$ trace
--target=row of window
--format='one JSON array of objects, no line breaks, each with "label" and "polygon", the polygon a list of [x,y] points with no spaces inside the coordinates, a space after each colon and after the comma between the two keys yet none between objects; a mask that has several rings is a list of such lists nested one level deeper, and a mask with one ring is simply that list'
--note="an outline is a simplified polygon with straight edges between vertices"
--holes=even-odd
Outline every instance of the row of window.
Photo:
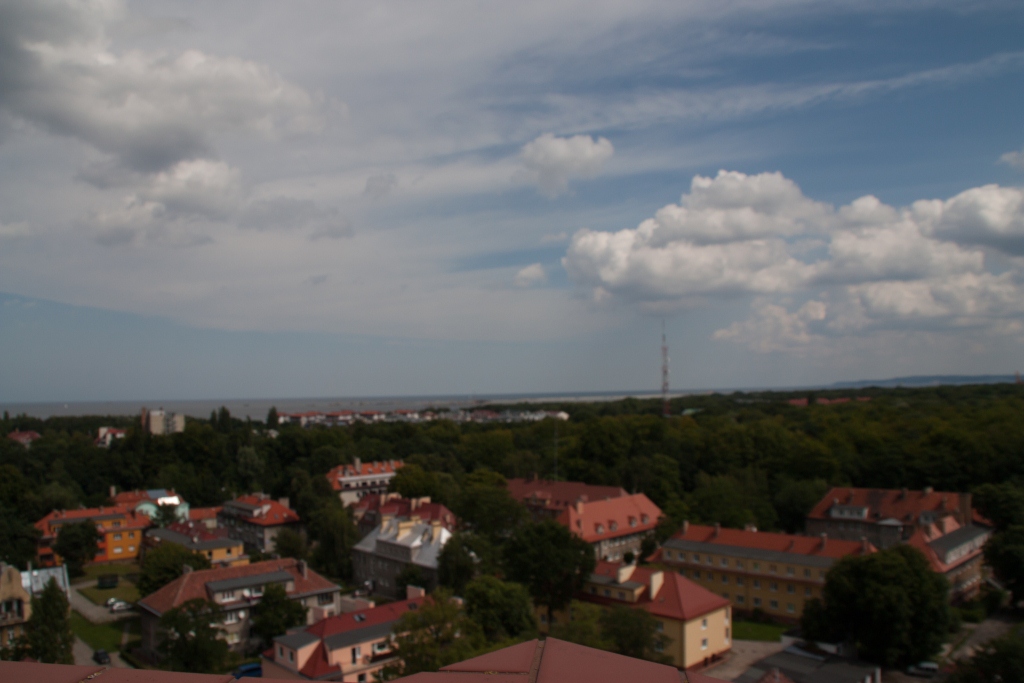
[{"label": "row of window", "polygon": [[[745,586],[746,582],[745,577],[741,576],[735,576],[735,584],[738,586]],[[779,590],[779,586],[778,582],[772,581],[767,583],[770,591],[775,592]],[[751,579],[753,589],[762,589],[761,580],[757,579]],[[796,594],[796,587],[792,584],[786,584],[786,592],[790,594]],[[709,581],[714,581],[714,572],[706,572],[702,580]],[[692,574],[692,578],[697,579],[702,579],[701,570],[693,570]],[[723,573],[721,576],[721,583],[725,584],[729,584],[730,580],[728,575]],[[807,586],[804,589],[804,595],[810,597],[813,593],[811,587]],[[683,570],[683,576],[691,577],[690,570]]]},{"label": "row of window", "polygon": [[[601,523],[596,523],[595,526],[596,533],[601,534],[605,532],[605,526]],[[636,527],[638,524],[637,518],[633,516],[629,516],[628,522],[630,527]],[[613,532],[618,530],[618,522],[613,520],[609,522],[609,530]],[[648,524],[650,520],[649,516],[645,514],[641,514],[641,522],[644,524]]]},{"label": "row of window", "polygon": [[[122,540],[122,533],[116,533],[112,536],[114,541],[118,541]],[[128,534],[128,539],[134,539],[136,532],[131,530]]]},{"label": "row of window", "polygon": [[[690,562],[700,564],[703,556],[699,553],[690,554],[680,551],[674,551],[667,549],[664,552],[666,560],[674,560],[682,562]],[[761,572],[761,563],[756,561],[750,561],[750,571]],[[709,565],[715,565],[714,557],[706,553],[703,557],[704,562]],[[789,576],[796,576],[796,568],[792,566],[785,566],[785,573]],[[733,562],[736,569],[745,569],[745,560],[738,559]],[[778,573],[778,566],[774,564],[767,564],[767,572],[773,574]],[[809,568],[802,568],[803,578],[812,578],[813,571]],[[724,557],[719,560],[720,567],[730,567],[729,559]],[[820,578],[825,578],[826,570],[822,569],[818,573]]]},{"label": "row of window", "polygon": [[[796,612],[796,607],[794,603],[786,603],[786,612],[792,614]],[[762,600],[759,596],[752,599],[752,604],[754,608],[762,607]],[[777,600],[769,600],[769,608],[772,610],[779,610],[779,604]],[[736,603],[740,605],[744,605],[746,601],[745,596],[737,594],[735,598]],[[729,599],[729,593],[722,593],[724,598]]]},{"label": "row of window", "polygon": [[[113,554],[122,554],[125,550],[123,546],[115,546],[112,550]],[[128,553],[134,553],[136,549],[134,545],[130,545],[128,548]]]}]

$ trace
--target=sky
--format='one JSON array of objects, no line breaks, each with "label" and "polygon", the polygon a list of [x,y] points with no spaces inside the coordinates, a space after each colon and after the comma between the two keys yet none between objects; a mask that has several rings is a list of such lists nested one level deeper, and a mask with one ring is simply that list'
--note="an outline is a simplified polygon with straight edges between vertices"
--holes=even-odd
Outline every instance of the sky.
[{"label": "sky", "polygon": [[1024,365],[1024,11],[1019,0],[688,0],[467,2],[462,0],[350,1],[0,0],[0,402],[658,390],[662,322],[669,338],[673,389],[794,386],[909,375],[1010,373]]}]

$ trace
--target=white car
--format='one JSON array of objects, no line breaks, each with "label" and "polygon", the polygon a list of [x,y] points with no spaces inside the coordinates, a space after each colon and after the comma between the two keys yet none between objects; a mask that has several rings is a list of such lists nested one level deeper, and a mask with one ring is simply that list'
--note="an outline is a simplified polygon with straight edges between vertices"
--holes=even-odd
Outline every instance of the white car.
[{"label": "white car", "polygon": [[105,606],[109,608],[110,607],[121,600],[115,597],[110,597],[104,602]]},{"label": "white car", "polygon": [[122,600],[117,600],[109,606],[109,611],[114,612],[128,611],[133,609],[133,605],[129,603]]},{"label": "white car", "polygon": [[929,661],[924,661],[908,667],[906,673],[912,675],[929,678],[937,676],[939,672],[939,667],[937,663]]}]

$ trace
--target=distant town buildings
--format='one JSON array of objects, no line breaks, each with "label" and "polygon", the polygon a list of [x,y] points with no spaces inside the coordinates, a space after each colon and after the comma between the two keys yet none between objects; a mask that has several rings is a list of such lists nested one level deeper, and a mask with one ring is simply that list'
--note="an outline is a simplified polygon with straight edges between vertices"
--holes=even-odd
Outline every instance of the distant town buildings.
[{"label": "distant town buildings", "polygon": [[117,428],[104,426],[99,428],[97,437],[95,441],[95,445],[102,448],[109,448],[114,441],[125,438],[128,430]]},{"label": "distant town buildings", "polygon": [[375,530],[386,519],[399,518],[408,518],[414,515],[424,522],[429,523],[438,519],[444,527],[450,531],[455,531],[457,520],[454,514],[445,506],[439,503],[432,503],[430,496],[411,499],[403,498],[400,494],[392,492],[365,496],[349,508],[361,537]]},{"label": "distant town buildings", "polygon": [[185,521],[189,519],[189,504],[182,499],[173,489],[153,489],[116,492],[116,487],[110,486],[110,498],[115,505],[127,505],[136,511],[146,515],[152,519],[156,517],[160,507],[165,506],[173,506],[177,520]]},{"label": "distant town buildings", "polygon": [[585,503],[616,498],[628,495],[626,491],[620,487],[591,485],[578,482],[558,481],[551,481],[540,479],[513,478],[507,481],[507,487],[512,498],[525,505],[535,519],[556,518],[567,508],[579,502]]},{"label": "distant town buildings", "polygon": [[185,428],[185,415],[166,412],[162,408],[151,411],[144,407],[141,410],[141,424],[143,430],[153,435],[164,435],[183,432]]},{"label": "distant town buildings", "polygon": [[33,442],[41,438],[40,434],[34,431],[20,431],[16,430],[9,433],[6,437],[19,443],[26,448],[29,448]]},{"label": "distant town buildings", "polygon": [[147,515],[137,512],[129,504],[70,510],[55,510],[34,524],[41,533],[38,543],[37,557],[41,566],[54,566],[62,562],[52,548],[60,529],[64,524],[88,521],[95,523],[100,535],[97,545],[97,551],[93,561],[97,563],[132,560],[138,557],[142,542],[143,532],[153,524]]},{"label": "distant town buildings", "polygon": [[364,497],[370,495],[379,495],[387,492],[391,481],[399,470],[404,464],[401,460],[378,461],[363,463],[360,458],[355,458],[354,463],[340,465],[330,470],[326,476],[333,489],[337,492],[342,503],[347,506],[357,502]]},{"label": "distant town buildings", "polygon": [[663,512],[647,496],[641,493],[587,502],[579,500],[563,508],[556,520],[592,545],[597,559],[615,562],[623,560],[626,553],[632,553],[634,557],[639,556],[644,538],[654,531]]},{"label": "distant town buildings", "polygon": [[395,597],[402,595],[405,589],[398,584],[398,578],[406,568],[414,569],[422,580],[416,584],[432,591],[438,584],[438,561],[444,545],[450,540],[452,533],[437,519],[426,522],[415,516],[408,518],[384,518],[380,525],[353,547],[352,556],[354,580],[357,585],[367,585],[374,592]]},{"label": "distant town buildings", "polygon": [[399,409],[387,412],[374,410],[355,411],[347,410],[329,412],[311,411],[292,413],[277,413],[278,424],[267,427],[289,424],[296,424],[303,427],[322,426],[341,426],[355,423],[402,422],[419,423],[437,420],[446,420],[458,423],[489,423],[538,422],[545,419],[568,420],[569,415],[563,411],[505,411],[499,412],[483,409],[467,411],[463,410],[455,410],[439,412]]},{"label": "distant town buildings", "polygon": [[175,523],[163,528],[150,528],[145,535],[145,545],[148,549],[166,542],[178,544],[191,551],[202,555],[208,559],[212,566],[237,566],[249,564],[249,557],[245,554],[244,541],[230,537],[228,529],[222,528],[211,529],[201,522],[188,521]]},{"label": "distant town buildings", "polygon": [[826,534],[814,537],[762,532],[752,528],[741,530],[684,523],[683,528],[663,544],[650,559],[678,570],[687,578],[731,601],[739,610],[747,612],[760,609],[773,618],[793,622],[802,614],[806,601],[820,597],[826,574],[835,562],[846,556],[874,553],[877,549],[866,541],[852,541],[829,538]]},{"label": "distant town buildings", "polygon": [[263,493],[254,493],[226,502],[217,514],[218,526],[226,529],[230,537],[242,541],[247,549],[253,549],[265,553],[273,552],[276,535],[283,529],[288,528],[299,532],[301,521],[298,514],[290,508],[288,498],[282,498],[276,501]]}]

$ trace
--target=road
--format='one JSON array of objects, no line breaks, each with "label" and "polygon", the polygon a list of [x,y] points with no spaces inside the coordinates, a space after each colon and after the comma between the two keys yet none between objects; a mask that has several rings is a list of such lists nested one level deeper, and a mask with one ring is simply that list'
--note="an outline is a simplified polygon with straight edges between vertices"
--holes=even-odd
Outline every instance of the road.
[{"label": "road", "polygon": [[[97,664],[92,660],[93,650],[83,641],[76,637],[73,649],[74,664],[79,665],[90,665],[94,666]],[[110,666],[120,668],[132,668],[121,659],[118,653],[112,652],[110,653],[111,662]]]},{"label": "road", "polygon": [[70,601],[72,608],[93,623],[106,623],[114,621],[126,615],[124,613],[111,613],[108,608],[94,604],[87,598],[79,593],[78,589],[96,585],[96,581],[95,580],[71,586]]}]

